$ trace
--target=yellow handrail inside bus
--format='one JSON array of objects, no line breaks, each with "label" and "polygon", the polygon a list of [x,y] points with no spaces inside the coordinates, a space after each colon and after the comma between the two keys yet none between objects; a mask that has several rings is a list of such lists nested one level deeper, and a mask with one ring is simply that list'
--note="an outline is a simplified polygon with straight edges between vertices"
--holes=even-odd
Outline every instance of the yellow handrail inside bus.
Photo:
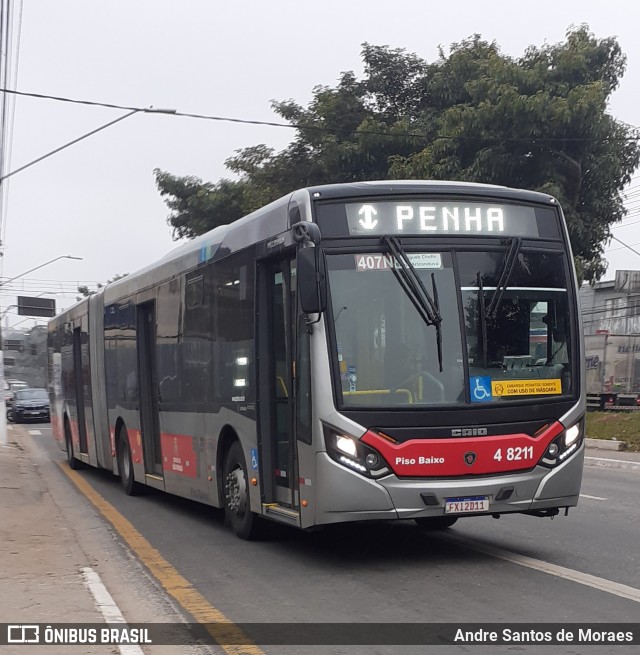
[{"label": "yellow handrail inside bus", "polygon": [[[367,395],[384,394],[388,394],[393,393],[388,389],[384,389],[380,390],[370,390],[348,391],[344,391],[343,395],[347,396],[352,395]],[[413,404],[413,396],[410,390],[402,388],[393,391],[395,393],[403,393],[407,395],[409,404]]]},{"label": "yellow handrail inside bus", "polygon": [[281,376],[276,376],[277,383],[279,384],[285,397],[288,397],[288,394],[286,386],[284,380]]}]

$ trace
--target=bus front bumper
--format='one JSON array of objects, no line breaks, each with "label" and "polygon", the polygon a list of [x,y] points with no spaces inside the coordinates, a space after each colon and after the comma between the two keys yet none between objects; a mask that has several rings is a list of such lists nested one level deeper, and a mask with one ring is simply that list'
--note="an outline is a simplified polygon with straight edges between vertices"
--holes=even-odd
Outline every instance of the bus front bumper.
[{"label": "bus front bumper", "polygon": [[[315,525],[363,520],[410,519],[444,516],[446,499],[453,498],[485,496],[489,498],[489,510],[480,514],[494,514],[532,512],[576,506],[578,502],[584,464],[585,448],[583,443],[580,448],[564,462],[552,469],[537,466],[530,471],[492,476],[457,478],[402,478],[392,475],[376,480],[364,477],[337,464],[325,453],[317,453],[316,460],[317,486]],[[449,514],[453,516],[465,516],[465,514]]]}]

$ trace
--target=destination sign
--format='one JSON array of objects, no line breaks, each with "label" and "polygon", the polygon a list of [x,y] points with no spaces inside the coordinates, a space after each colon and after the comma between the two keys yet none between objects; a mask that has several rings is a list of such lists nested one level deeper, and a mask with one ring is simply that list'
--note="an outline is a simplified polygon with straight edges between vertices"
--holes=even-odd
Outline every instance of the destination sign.
[{"label": "destination sign", "polygon": [[492,204],[484,202],[447,202],[427,200],[415,202],[392,201],[348,203],[344,205],[350,235],[405,234],[409,235],[468,236],[468,235],[538,237],[539,233],[535,208],[520,205],[500,204]]}]

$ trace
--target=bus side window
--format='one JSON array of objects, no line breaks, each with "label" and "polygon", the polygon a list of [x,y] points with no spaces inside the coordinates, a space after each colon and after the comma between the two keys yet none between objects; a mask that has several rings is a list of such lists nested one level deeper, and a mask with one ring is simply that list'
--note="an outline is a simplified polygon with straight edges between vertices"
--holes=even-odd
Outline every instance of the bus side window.
[{"label": "bus side window", "polygon": [[255,399],[254,364],[253,358],[254,342],[254,280],[253,259],[249,253],[241,252],[215,263],[212,269],[212,289],[214,304],[211,324],[214,336],[214,357],[218,373],[215,393],[220,403],[225,405],[241,403],[247,407],[247,414],[253,412],[252,404]]},{"label": "bus side window", "polygon": [[181,369],[182,401],[189,403],[206,403],[211,395],[210,365],[212,358],[212,349],[211,308],[208,295],[209,283],[207,272],[201,269],[187,276],[185,290],[185,307],[183,337],[181,345]]}]

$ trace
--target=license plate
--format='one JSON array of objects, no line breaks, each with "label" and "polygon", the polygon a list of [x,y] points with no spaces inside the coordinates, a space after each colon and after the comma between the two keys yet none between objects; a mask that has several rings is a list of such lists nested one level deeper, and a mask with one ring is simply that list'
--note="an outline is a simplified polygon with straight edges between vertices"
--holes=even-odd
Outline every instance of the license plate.
[{"label": "license plate", "polygon": [[470,497],[465,497],[445,498],[445,513],[448,514],[450,513],[455,514],[481,512],[489,510],[489,496],[474,496]]}]

